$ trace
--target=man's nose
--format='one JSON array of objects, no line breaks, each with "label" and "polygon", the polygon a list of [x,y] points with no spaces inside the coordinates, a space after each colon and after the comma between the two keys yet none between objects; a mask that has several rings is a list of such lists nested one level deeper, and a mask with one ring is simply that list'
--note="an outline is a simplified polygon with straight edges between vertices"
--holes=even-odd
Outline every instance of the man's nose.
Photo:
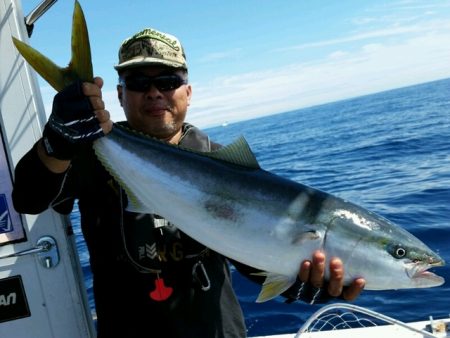
[{"label": "man's nose", "polygon": [[152,83],[147,91],[145,92],[146,96],[153,97],[162,97],[162,92]]}]

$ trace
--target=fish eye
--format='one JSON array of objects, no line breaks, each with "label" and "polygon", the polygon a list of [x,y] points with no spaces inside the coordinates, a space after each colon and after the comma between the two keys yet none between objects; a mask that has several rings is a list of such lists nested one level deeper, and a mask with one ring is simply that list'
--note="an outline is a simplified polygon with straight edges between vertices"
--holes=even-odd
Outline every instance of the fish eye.
[{"label": "fish eye", "polygon": [[406,256],[407,252],[408,251],[404,248],[400,246],[395,246],[393,252],[393,256],[396,258],[402,258]]}]

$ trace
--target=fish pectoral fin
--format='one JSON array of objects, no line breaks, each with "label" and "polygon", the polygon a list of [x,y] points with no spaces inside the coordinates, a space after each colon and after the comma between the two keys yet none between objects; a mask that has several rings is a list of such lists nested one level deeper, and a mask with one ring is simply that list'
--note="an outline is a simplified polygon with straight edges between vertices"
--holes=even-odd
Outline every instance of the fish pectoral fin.
[{"label": "fish pectoral fin", "polygon": [[260,292],[256,300],[259,303],[267,301],[276,297],[281,294],[294,284],[296,280],[296,276],[293,277],[271,273],[262,272],[260,273],[255,273],[255,275],[266,276],[266,278],[263,284]]},{"label": "fish pectoral fin", "polygon": [[128,203],[125,209],[130,212],[139,213],[149,213],[148,208],[147,208],[134,196],[128,193],[127,192],[128,199]]},{"label": "fish pectoral fin", "polygon": [[[132,191],[129,187],[124,184],[123,183],[122,187],[125,192],[127,199],[127,204],[125,208],[127,211],[137,213],[142,213],[147,214],[149,213],[149,207],[144,205],[141,201]],[[118,177],[115,178],[118,179]]]},{"label": "fish pectoral fin", "polygon": [[300,233],[292,239],[292,243],[295,244],[302,244],[308,241],[311,241],[320,240],[322,237],[320,232],[315,230],[310,230],[308,231],[302,232]]}]

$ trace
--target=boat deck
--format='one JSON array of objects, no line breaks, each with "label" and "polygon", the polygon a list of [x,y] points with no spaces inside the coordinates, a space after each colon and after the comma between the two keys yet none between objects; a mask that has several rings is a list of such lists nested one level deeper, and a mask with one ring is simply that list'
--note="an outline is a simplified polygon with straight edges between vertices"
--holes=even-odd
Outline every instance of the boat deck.
[{"label": "boat deck", "polygon": [[430,316],[429,320],[423,321],[410,322],[406,323],[373,311],[350,304],[337,303],[325,306],[310,317],[297,332],[286,334],[273,335],[254,337],[253,338],[352,338],[358,337],[373,338],[385,337],[388,338],[450,338],[450,318],[438,319],[434,319]]}]

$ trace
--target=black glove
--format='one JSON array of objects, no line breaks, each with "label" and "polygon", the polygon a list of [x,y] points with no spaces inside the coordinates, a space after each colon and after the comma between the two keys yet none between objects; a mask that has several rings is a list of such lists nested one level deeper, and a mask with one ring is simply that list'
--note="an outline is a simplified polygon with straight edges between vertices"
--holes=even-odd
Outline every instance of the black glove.
[{"label": "black glove", "polygon": [[103,130],[100,126],[88,97],[83,94],[81,81],[77,81],[63,89],[63,90],[55,95],[53,103],[52,112],[47,123],[44,128],[43,135],[43,141],[45,152],[50,156],[62,160],[71,160],[81,145],[91,142],[98,138],[104,136]]}]

